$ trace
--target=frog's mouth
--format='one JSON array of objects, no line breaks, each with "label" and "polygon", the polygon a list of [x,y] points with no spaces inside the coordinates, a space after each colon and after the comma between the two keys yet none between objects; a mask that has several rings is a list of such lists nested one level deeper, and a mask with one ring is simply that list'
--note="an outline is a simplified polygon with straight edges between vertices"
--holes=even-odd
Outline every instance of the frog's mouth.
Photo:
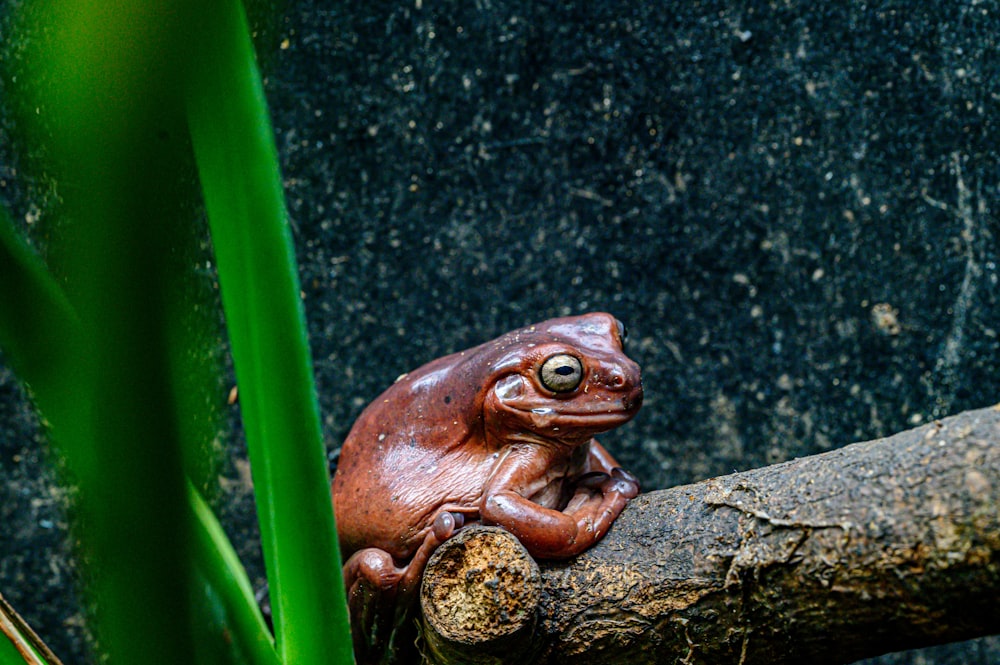
[{"label": "frog's mouth", "polygon": [[547,400],[545,404],[523,405],[507,403],[506,407],[519,413],[537,429],[553,429],[558,428],[569,432],[576,429],[592,432],[605,431],[621,425],[633,418],[641,406],[643,399],[642,387],[636,387],[626,394],[619,397],[603,400],[598,399],[582,404],[575,401]]},{"label": "frog's mouth", "polygon": [[643,392],[641,383],[615,391],[607,390],[588,392],[584,390],[557,396],[546,395],[535,390],[531,383],[520,375],[514,374],[498,380],[490,395],[487,413],[507,422],[505,428],[512,429],[525,427],[541,435],[564,440],[582,438],[620,426],[632,418],[640,408],[643,400]]}]

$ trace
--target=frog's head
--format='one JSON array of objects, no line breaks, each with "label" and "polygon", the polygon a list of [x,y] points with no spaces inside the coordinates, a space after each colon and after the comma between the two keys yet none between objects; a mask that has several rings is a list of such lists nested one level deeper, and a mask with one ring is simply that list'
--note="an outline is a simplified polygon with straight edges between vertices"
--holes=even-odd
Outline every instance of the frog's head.
[{"label": "frog's head", "polygon": [[555,319],[510,333],[493,342],[497,356],[491,381],[483,405],[488,429],[502,440],[544,441],[575,445],[588,441],[594,434],[614,428],[630,420],[640,408],[643,396],[639,366],[624,353],[625,329],[622,323],[609,314],[595,313],[581,316]]}]

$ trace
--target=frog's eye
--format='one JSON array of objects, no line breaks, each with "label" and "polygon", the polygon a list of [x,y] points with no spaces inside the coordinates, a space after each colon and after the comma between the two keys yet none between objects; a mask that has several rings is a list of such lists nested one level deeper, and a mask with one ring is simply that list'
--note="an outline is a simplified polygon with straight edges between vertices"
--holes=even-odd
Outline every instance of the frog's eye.
[{"label": "frog's eye", "polygon": [[542,385],[549,390],[557,393],[568,392],[576,389],[582,381],[583,369],[580,360],[573,356],[566,354],[558,354],[550,357],[542,364],[539,374]]},{"label": "frog's eye", "polygon": [[625,325],[621,320],[615,319],[619,340],[622,347],[624,349],[628,335],[627,329]]}]

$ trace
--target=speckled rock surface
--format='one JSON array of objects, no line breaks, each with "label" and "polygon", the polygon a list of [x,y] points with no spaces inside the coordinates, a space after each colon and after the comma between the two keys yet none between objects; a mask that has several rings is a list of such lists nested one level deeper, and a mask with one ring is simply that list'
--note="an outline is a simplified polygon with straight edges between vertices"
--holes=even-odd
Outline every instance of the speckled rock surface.
[{"label": "speckled rock surface", "polygon": [[[440,355],[555,315],[607,309],[629,324],[632,354],[645,369],[646,405],[635,421],[603,441],[651,489],[768,464],[899,431],[945,414],[1000,401],[998,127],[1000,12],[989,2],[691,2],[669,7],[649,2],[451,3],[412,0],[345,4],[295,1],[257,32],[294,225],[328,445],[333,454],[359,410],[399,374]],[[79,654],[78,610],[70,600],[58,491],[43,467],[36,426],[10,372],[0,371],[0,588],[66,654]],[[11,145],[14,128],[5,96],[24,35],[9,40],[10,12],[21,0],[0,1],[0,36],[6,64],[0,73],[0,202],[29,230],[51,210],[52,188]],[[255,575],[260,571],[238,426],[233,430],[222,511]],[[886,657],[878,663],[1000,663],[1000,639]]]}]

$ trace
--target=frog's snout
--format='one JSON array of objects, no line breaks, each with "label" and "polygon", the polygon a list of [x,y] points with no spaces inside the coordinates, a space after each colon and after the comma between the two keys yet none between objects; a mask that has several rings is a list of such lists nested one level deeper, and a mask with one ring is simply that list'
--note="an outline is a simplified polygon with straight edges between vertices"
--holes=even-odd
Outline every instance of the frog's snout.
[{"label": "frog's snout", "polygon": [[598,379],[610,390],[619,393],[626,393],[621,399],[625,410],[637,409],[641,406],[643,398],[643,392],[641,374],[637,366],[628,364],[613,363],[605,366]]},{"label": "frog's snout", "polygon": [[622,400],[623,406],[626,411],[637,411],[641,406],[643,402],[643,390],[641,380]]}]

